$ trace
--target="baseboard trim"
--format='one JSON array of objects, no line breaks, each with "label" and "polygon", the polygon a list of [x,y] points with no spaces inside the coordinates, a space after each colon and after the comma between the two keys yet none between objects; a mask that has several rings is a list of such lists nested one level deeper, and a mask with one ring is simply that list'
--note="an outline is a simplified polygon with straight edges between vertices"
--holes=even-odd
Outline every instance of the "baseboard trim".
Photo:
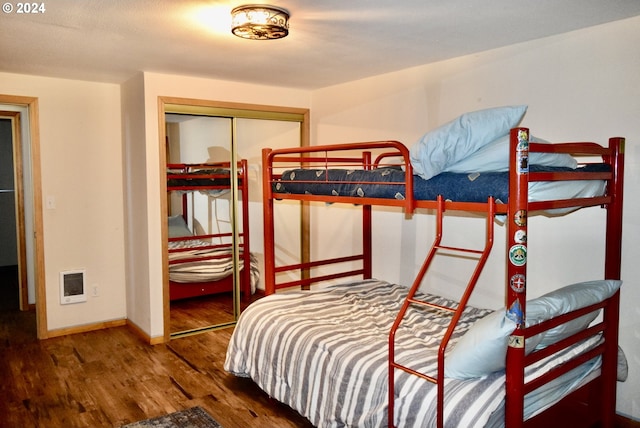
[{"label": "baseboard trim", "polygon": [[160,344],[166,342],[163,336],[156,337],[152,337],[149,335],[136,324],[130,320],[126,320],[127,325],[134,333],[146,343],[151,345],[155,345]]},{"label": "baseboard trim", "polygon": [[57,329],[48,331],[46,339],[81,333],[116,327],[127,326],[139,337],[146,343],[153,345],[164,343],[165,341],[164,337],[151,337],[137,325],[128,319],[117,319],[119,320],[114,320],[65,328]]},{"label": "baseboard trim", "polygon": [[77,326],[71,327],[52,330],[48,330],[47,334],[47,338],[52,338],[75,334],[88,332],[108,328],[125,326],[127,323],[127,319],[118,319],[120,320],[115,320]]}]

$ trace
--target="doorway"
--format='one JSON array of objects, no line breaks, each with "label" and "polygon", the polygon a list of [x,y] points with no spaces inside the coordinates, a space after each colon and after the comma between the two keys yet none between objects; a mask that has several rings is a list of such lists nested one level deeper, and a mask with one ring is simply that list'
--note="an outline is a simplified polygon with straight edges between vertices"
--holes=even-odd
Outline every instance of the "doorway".
[{"label": "doorway", "polygon": [[24,310],[28,309],[28,296],[26,280],[26,272],[24,252],[24,233],[23,222],[19,213],[23,210],[21,187],[21,162],[20,149],[22,145],[20,139],[20,112],[0,111],[0,240],[1,244],[0,249],[0,311],[7,311]]},{"label": "doorway", "polygon": [[[213,198],[207,198],[207,219],[196,224],[212,223],[210,212],[226,213],[229,219],[235,219],[228,224],[238,242],[251,242],[249,251],[259,267],[262,248],[261,147],[273,147],[274,141],[285,141],[285,146],[309,144],[308,110],[282,107],[228,103],[200,100],[168,98],[160,97],[161,160],[196,162],[230,160],[233,165],[243,160],[247,162],[248,201],[235,189],[228,200],[217,200],[212,204]],[[165,261],[164,276],[164,322],[166,340],[234,325],[241,309],[240,296],[239,253],[235,253],[234,274],[234,291],[226,297],[225,307],[230,319],[221,322],[204,319],[193,330],[179,331],[172,329],[172,317],[176,308],[186,306],[195,314],[197,309],[188,302],[175,302],[170,298],[169,287],[168,261]],[[183,153],[194,152],[184,148],[197,148],[197,152],[207,154],[202,157],[184,157],[177,155],[176,140]],[[162,192],[164,210],[170,215],[174,203],[163,187]],[[208,296],[192,300],[194,304],[200,300],[210,308],[220,301],[219,297]],[[250,217],[251,231],[242,239],[245,212]],[[194,137],[194,129],[206,129],[204,136]],[[213,205],[224,206],[222,210],[214,209]],[[193,233],[193,221],[189,230]],[[215,224],[220,225],[218,216]],[[165,169],[167,165],[163,164],[160,168]],[[223,154],[224,159],[218,157]]]},{"label": "doorway", "polygon": [[[17,288],[17,309],[24,311],[35,310],[36,335],[40,340],[48,337],[44,283],[43,229],[40,178],[39,153],[38,98],[7,95],[0,95],[0,117],[3,121],[5,136],[9,136],[3,144],[3,154],[0,168],[2,176],[0,187],[7,192],[2,192],[2,207],[8,207],[4,210],[2,221],[6,228],[3,232],[8,240],[6,245],[4,235],[2,241],[3,265],[7,266],[8,273]],[[9,157],[9,145],[12,150]]]}]

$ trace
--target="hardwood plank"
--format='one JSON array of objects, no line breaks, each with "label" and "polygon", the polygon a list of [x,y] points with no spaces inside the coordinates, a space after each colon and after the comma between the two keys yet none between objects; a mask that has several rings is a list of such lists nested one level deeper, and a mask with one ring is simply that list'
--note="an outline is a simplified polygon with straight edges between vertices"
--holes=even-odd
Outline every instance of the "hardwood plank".
[{"label": "hardwood plank", "polygon": [[[173,301],[170,304],[170,332],[174,333],[197,329],[217,324],[223,324],[233,322],[233,294],[229,292],[191,298]],[[264,296],[262,292],[257,292],[247,301],[241,300],[241,311],[250,303]]]},{"label": "hardwood plank", "polygon": [[196,297],[192,298],[174,301],[170,302],[170,329],[171,333],[192,330],[216,324],[221,324],[233,322],[233,301],[231,293],[223,293],[214,295]]}]

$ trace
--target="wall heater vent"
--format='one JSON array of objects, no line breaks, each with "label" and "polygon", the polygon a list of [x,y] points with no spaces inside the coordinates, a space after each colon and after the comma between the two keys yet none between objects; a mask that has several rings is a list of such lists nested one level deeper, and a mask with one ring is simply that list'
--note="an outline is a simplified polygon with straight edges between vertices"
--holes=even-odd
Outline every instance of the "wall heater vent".
[{"label": "wall heater vent", "polygon": [[74,270],[68,271],[60,272],[60,292],[61,304],[69,304],[83,302],[87,300],[87,297],[85,291],[85,270]]}]

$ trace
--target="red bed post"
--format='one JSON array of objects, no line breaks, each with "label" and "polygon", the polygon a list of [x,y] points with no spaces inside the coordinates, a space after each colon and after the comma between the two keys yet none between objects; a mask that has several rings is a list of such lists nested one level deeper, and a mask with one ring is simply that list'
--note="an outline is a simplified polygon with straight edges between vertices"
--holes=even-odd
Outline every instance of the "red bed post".
[{"label": "red bed post", "polygon": [[242,173],[241,175],[240,173],[241,181],[239,188],[242,193],[241,197],[242,203],[242,220],[243,226],[241,236],[242,234],[242,245],[243,249],[242,258],[242,264],[243,268],[242,275],[242,299],[247,301],[251,299],[251,291],[252,287],[251,280],[252,277],[251,272],[250,236],[249,232],[250,228],[249,217],[249,200],[248,189],[249,185],[247,177],[248,177],[248,163],[246,159],[242,159],[240,162],[240,166]]},{"label": "red bed post", "polygon": [[605,279],[620,279],[621,267],[622,210],[623,200],[624,156],[624,151],[625,139],[621,137],[616,137],[609,140],[609,146],[612,152],[610,159],[604,159],[611,164],[613,173],[613,181],[607,190],[608,194],[612,197],[612,202],[608,205],[607,216]]},{"label": "red bed post", "polygon": [[372,205],[363,205],[362,209],[363,211],[362,233],[363,237],[363,278],[368,279],[372,278]]},{"label": "red bed post", "polygon": [[187,199],[188,193],[184,193],[182,196],[182,216],[186,224],[187,223],[188,225],[188,220],[187,216],[188,210],[188,201]]},{"label": "red bed post", "polygon": [[265,293],[267,295],[275,293],[275,279],[274,228],[273,210],[272,185],[271,178],[272,172],[270,154],[272,150],[265,147],[262,151],[263,179],[262,177],[263,193],[263,210],[264,232],[264,249]]},{"label": "red bed post", "polygon": [[[607,191],[612,200],[607,207],[607,224],[605,250],[605,279],[620,279],[621,273],[621,251],[623,207],[624,157],[625,138],[617,137],[609,139],[609,147],[612,153],[604,160],[612,165],[613,178],[608,187]],[[603,383],[602,388],[602,427],[611,427],[615,426],[617,367],[617,363],[619,324],[619,306],[620,296],[618,291],[610,300],[604,311],[604,320],[606,324],[605,337],[606,350],[603,355],[602,370]]]},{"label": "red bed post", "polygon": [[[372,207],[369,203],[362,206],[363,219],[362,217],[362,235],[363,243],[362,241],[363,249],[362,253],[363,255],[363,278],[368,279],[372,278]],[[373,170],[371,152],[363,152],[363,164],[365,169]]]},{"label": "red bed post", "polygon": [[510,131],[510,179],[509,198],[507,218],[507,278],[506,290],[507,298],[506,305],[507,317],[515,321],[518,327],[509,338],[506,366],[506,394],[505,425],[511,428],[522,427],[524,415],[524,336],[520,330],[524,323],[526,308],[527,219],[528,213],[529,134],[529,128],[515,128]]}]

